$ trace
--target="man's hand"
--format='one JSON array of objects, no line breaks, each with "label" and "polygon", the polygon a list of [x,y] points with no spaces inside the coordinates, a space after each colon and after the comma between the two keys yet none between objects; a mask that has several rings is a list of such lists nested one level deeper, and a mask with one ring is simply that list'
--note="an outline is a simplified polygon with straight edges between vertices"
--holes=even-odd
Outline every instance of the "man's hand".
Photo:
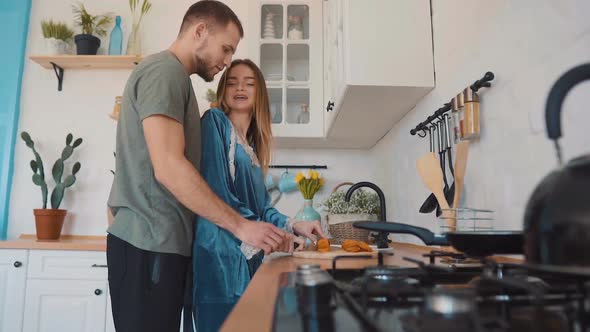
[{"label": "man's hand", "polygon": [[273,225],[266,222],[258,221],[243,220],[239,225],[236,235],[240,240],[257,248],[264,250],[265,254],[266,255],[281,248],[285,245],[287,233]]},{"label": "man's hand", "polygon": [[321,238],[326,238],[326,236],[322,230],[321,226],[319,221],[315,221],[311,222],[307,221],[301,221],[293,223],[293,232],[297,235],[303,236],[308,238],[315,244],[318,237]]}]

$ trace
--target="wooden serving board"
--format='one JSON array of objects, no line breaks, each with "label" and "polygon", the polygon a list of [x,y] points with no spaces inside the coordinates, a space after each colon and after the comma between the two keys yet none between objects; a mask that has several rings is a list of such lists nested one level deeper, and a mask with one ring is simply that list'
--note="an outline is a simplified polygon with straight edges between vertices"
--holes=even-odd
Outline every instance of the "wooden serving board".
[{"label": "wooden serving board", "polygon": [[293,258],[320,259],[327,259],[331,260],[337,256],[349,255],[353,256],[360,255],[367,255],[377,256],[377,251],[369,252],[347,252],[340,248],[331,247],[331,251],[327,252],[321,252],[308,250],[298,251],[293,252]]}]

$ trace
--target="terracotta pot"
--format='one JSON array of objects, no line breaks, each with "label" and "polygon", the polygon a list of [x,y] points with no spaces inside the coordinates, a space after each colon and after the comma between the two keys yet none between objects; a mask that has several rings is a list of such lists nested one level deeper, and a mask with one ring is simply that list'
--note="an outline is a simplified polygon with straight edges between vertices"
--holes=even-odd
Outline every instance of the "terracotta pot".
[{"label": "terracotta pot", "polygon": [[62,228],[67,211],[62,209],[34,209],[36,227],[37,239],[42,240],[56,240],[60,238]]}]

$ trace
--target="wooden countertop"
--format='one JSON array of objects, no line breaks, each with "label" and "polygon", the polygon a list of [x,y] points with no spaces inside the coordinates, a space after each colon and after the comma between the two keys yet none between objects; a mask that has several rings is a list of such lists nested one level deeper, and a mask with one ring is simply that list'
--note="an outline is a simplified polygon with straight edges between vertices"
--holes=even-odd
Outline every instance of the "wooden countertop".
[{"label": "wooden countertop", "polygon": [[[271,260],[263,264],[259,269],[243,295],[230,314],[221,329],[222,332],[237,331],[271,331],[275,302],[278,291],[279,275],[283,272],[295,271],[299,264],[319,264],[323,269],[331,268],[332,260],[325,260],[294,258],[290,256],[283,256]],[[395,256],[384,256],[384,264],[404,266],[413,266],[413,264],[403,260],[403,256],[428,261],[421,255],[435,248],[404,243],[392,243]],[[338,261],[338,266],[342,268],[363,268],[367,266],[377,264],[377,259],[368,259],[364,260]],[[522,261],[516,258],[497,258],[503,261],[517,262]]]},{"label": "wooden countertop", "polygon": [[56,240],[37,240],[36,235],[23,234],[18,239],[10,240],[0,241],[0,249],[27,249],[50,250],[69,250],[92,251],[106,251],[106,236],[89,236],[67,235],[62,235],[60,239]]}]

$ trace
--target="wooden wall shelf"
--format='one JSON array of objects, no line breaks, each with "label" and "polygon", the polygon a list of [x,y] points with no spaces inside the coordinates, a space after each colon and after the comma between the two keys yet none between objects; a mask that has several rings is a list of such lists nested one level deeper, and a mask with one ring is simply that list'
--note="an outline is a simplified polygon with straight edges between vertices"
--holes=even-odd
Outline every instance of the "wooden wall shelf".
[{"label": "wooden wall shelf", "polygon": [[142,56],[124,55],[57,55],[55,56],[30,56],[31,60],[39,64],[44,68],[54,70],[58,80],[58,91],[62,90],[63,77],[65,69],[131,69],[142,60]]},{"label": "wooden wall shelf", "polygon": [[52,63],[64,69],[132,69],[142,58],[137,56],[123,55],[58,55],[56,56],[31,56],[30,59],[47,69],[53,69]]}]

